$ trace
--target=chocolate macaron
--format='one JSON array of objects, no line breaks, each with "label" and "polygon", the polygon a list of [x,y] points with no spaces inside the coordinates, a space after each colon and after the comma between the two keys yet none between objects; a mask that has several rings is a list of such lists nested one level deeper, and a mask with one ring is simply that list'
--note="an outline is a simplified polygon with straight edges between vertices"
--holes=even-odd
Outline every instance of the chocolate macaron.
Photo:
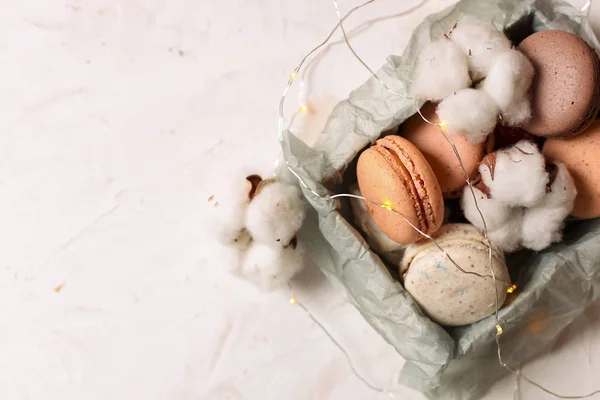
[{"label": "chocolate macaron", "polygon": [[577,191],[576,202],[570,215],[583,219],[600,217],[600,181],[600,164],[598,160],[600,152],[600,120],[595,120],[586,130],[579,135],[565,140],[550,139],[545,142],[543,149],[543,154],[548,162],[560,162],[564,163],[572,177]]},{"label": "chocolate macaron", "polygon": [[594,49],[578,36],[565,31],[549,30],[534,33],[521,42],[518,49],[528,57],[535,69],[535,73],[531,90],[532,118],[522,126],[527,131],[535,135],[545,137],[567,138],[582,132],[594,119],[600,108],[600,61]]},{"label": "chocolate macaron", "polygon": [[[462,194],[462,190],[466,183],[466,177],[450,143],[445,138],[439,126],[430,124],[424,121],[417,112],[400,126],[400,134],[407,139],[421,151],[432,168],[437,178],[445,198],[458,198]],[[450,138],[454,143],[463,163],[467,176],[471,176],[476,170],[486,151],[486,143],[471,144],[462,136],[453,134]],[[432,123],[439,123],[439,119],[435,111],[435,105],[431,103],[426,103],[421,110],[422,115]]]},{"label": "chocolate macaron", "polygon": [[425,233],[430,234],[438,230],[442,223],[444,216],[444,205],[442,192],[434,172],[424,156],[415,146],[406,139],[398,136],[387,136],[377,141],[375,145],[364,151],[359,158],[357,165],[357,179],[362,196],[384,206],[379,207],[367,202],[367,207],[374,221],[381,231],[391,239],[402,244],[413,243],[422,236],[400,216],[393,213],[388,209],[392,209],[403,215],[413,225]]}]

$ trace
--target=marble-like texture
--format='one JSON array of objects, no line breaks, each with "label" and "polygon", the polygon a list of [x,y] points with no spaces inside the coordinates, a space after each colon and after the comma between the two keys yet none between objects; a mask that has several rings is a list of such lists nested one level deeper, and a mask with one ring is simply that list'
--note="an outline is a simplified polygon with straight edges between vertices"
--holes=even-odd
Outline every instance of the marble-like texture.
[{"label": "marble-like texture", "polygon": [[[207,240],[208,198],[239,165],[253,166],[256,172],[268,172],[278,153],[275,131],[277,103],[286,78],[302,55],[325,36],[336,20],[333,5],[322,0],[235,0],[228,2],[201,0],[30,0],[6,2],[0,15],[0,227],[0,399],[211,399],[387,399],[387,395],[373,393],[352,375],[344,357],[300,308],[289,305],[285,291],[263,295],[227,274],[221,258]],[[297,294],[349,351],[359,370],[375,384],[394,388],[399,398],[422,399],[418,393],[394,384],[403,362],[346,301],[341,289],[329,284],[313,265],[294,281]],[[565,391],[591,389],[600,366],[599,305],[574,323],[553,351],[527,367],[529,374]],[[409,16],[394,16],[418,1],[379,1],[347,20],[353,44],[371,66],[379,66],[387,54],[401,52],[413,27],[426,15],[452,2],[447,0],[431,0]],[[310,112],[298,128],[310,142],[334,104],[368,77],[366,72],[338,41],[313,62],[305,84]],[[509,398],[513,379],[504,379],[494,387],[488,399]],[[545,398],[538,392],[524,385],[525,398]],[[343,11],[359,2],[342,0]],[[297,108],[293,91],[288,110]]]}]

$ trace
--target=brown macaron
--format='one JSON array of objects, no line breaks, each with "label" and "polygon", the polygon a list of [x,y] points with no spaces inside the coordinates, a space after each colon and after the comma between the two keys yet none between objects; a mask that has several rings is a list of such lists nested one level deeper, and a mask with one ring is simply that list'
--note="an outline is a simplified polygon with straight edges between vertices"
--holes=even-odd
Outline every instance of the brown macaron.
[{"label": "brown macaron", "polygon": [[547,162],[561,162],[565,164],[574,181],[577,191],[574,208],[570,215],[583,219],[600,217],[600,164],[598,160],[600,153],[600,120],[595,120],[587,129],[578,136],[563,140],[550,139],[545,142],[543,149],[543,153],[546,158]]},{"label": "brown macaron", "polygon": [[[451,145],[444,136],[439,126],[428,124],[417,112],[400,126],[400,134],[407,139],[419,149],[425,157],[435,174],[440,185],[444,198],[452,199],[460,197],[463,189],[466,185],[466,179],[464,173]],[[486,149],[486,143],[473,144],[468,142],[463,136],[454,135],[449,137],[454,143],[463,163],[466,172],[469,177],[476,171],[478,164],[484,156]],[[433,123],[439,123],[439,119],[435,111],[435,104],[427,103],[420,109],[423,116]]]},{"label": "brown macaron", "polygon": [[548,30],[534,33],[521,42],[517,48],[528,57],[535,69],[531,92],[532,118],[522,126],[528,132],[538,136],[546,137],[567,138],[582,132],[594,119],[600,108],[600,61],[594,49],[578,36],[565,31]]},{"label": "brown macaron", "polygon": [[392,240],[402,244],[410,244],[421,238],[420,234],[400,216],[390,212],[389,207],[401,214],[412,224],[425,233],[430,234],[438,230],[442,223],[444,215],[444,204],[442,192],[434,172],[421,152],[408,140],[398,136],[387,136],[377,141],[375,145],[363,152],[359,158],[357,166],[357,177],[360,190],[363,196],[370,200],[383,205],[381,208],[367,202],[368,210],[379,229]]}]

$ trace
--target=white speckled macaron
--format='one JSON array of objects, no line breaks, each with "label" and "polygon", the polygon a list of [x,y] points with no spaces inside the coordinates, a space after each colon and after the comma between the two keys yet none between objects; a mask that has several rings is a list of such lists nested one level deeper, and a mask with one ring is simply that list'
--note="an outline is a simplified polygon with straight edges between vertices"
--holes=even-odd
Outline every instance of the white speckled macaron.
[{"label": "white speckled macaron", "polygon": [[[489,255],[482,233],[470,224],[449,224],[443,226],[433,236],[444,251],[464,270],[486,276],[483,277],[460,271],[434,243],[424,240],[408,246],[400,265],[400,273],[403,278],[405,290],[410,293],[426,315],[439,324],[447,326],[459,326],[473,323],[495,313],[495,292],[491,272],[488,267]],[[498,304],[502,305],[506,297],[506,290],[511,284],[503,253],[496,246],[492,246],[492,264],[495,272],[498,295]]]}]

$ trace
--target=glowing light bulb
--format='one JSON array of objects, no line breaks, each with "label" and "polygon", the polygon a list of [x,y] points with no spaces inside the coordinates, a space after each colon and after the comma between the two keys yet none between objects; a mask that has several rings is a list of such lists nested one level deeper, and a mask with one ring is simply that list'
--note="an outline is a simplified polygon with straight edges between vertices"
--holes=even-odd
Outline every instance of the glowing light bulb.
[{"label": "glowing light bulb", "polygon": [[290,77],[292,80],[296,78],[297,74],[297,72],[295,69],[290,75]]},{"label": "glowing light bulb", "polygon": [[308,108],[306,104],[301,104],[298,110],[299,113],[303,113],[307,112]]},{"label": "glowing light bulb", "polygon": [[496,324],[497,333],[497,337],[498,336],[502,335],[503,331],[503,328],[499,325],[501,324]]},{"label": "glowing light bulb", "polygon": [[441,131],[445,132],[447,126],[447,122],[443,120],[437,125],[443,130]]},{"label": "glowing light bulb", "polygon": [[289,300],[290,304],[293,305],[297,304],[297,300],[293,297],[292,296]]},{"label": "glowing light bulb", "polygon": [[507,290],[507,293],[510,294],[511,294],[517,289],[517,285],[515,284],[511,285]]},{"label": "glowing light bulb", "polygon": [[382,208],[384,208],[388,210],[388,211],[392,211],[393,210],[393,206],[391,201],[390,200],[386,200],[379,206]]}]

